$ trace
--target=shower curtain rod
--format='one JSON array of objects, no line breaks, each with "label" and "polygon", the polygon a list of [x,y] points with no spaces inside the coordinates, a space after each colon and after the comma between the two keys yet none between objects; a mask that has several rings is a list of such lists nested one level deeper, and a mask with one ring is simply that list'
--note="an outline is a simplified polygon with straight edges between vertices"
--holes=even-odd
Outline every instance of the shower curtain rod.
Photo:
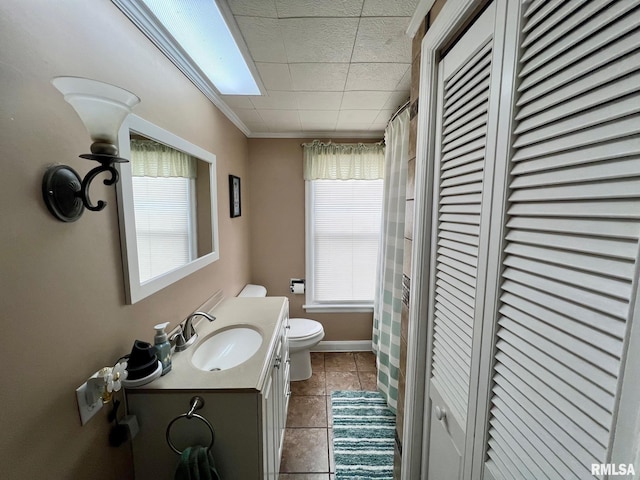
[{"label": "shower curtain rod", "polygon": [[393,114],[388,123],[392,122],[397,116],[401,113],[410,105],[411,101],[409,98],[403,105],[401,105],[397,110],[397,111]]}]

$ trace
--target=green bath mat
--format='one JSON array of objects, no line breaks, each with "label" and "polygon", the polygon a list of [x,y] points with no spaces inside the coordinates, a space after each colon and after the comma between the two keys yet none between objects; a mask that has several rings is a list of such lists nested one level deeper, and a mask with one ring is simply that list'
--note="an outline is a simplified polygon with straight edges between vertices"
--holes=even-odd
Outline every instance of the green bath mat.
[{"label": "green bath mat", "polygon": [[333,440],[336,480],[367,479],[393,479],[393,474],[395,427],[395,415],[387,406],[384,398],[379,392],[361,391],[337,391],[332,393]]}]

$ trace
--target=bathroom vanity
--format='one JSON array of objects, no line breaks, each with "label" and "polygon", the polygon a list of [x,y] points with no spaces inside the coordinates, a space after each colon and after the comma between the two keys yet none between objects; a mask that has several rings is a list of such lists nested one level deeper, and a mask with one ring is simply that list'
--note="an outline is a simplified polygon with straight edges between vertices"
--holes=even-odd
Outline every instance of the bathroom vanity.
[{"label": "bathroom vanity", "polygon": [[[129,414],[137,415],[140,431],[133,441],[133,452],[135,475],[137,479],[172,479],[180,456],[170,448],[169,440],[179,452],[190,446],[199,445],[210,446],[213,440],[212,452],[220,477],[225,480],[278,479],[290,389],[289,383],[288,322],[288,300],[283,297],[262,298],[232,298],[225,300],[210,312],[217,319],[213,322],[201,321],[196,327],[198,338],[195,344],[185,351],[174,354],[172,371],[147,385],[126,391]],[[221,355],[221,350],[244,348],[242,334],[246,329],[260,333],[262,340],[257,348],[250,340],[246,342],[255,352],[246,360],[242,360],[243,351],[231,363],[242,361],[235,366],[224,366],[225,355]],[[173,420],[189,411],[192,398],[197,395],[204,401],[204,406],[195,412],[206,420],[215,432],[215,440],[206,422],[196,417]],[[201,358],[204,351],[209,352],[218,359],[210,364],[203,363]],[[171,422],[171,427],[167,438],[167,428]]]}]

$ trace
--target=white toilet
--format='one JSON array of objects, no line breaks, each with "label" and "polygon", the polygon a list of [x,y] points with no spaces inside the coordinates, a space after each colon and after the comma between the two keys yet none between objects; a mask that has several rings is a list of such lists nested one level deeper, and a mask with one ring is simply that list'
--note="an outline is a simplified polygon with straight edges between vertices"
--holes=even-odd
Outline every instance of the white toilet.
[{"label": "white toilet", "polygon": [[[323,339],[324,335],[323,325],[318,322],[310,319],[300,318],[289,318],[290,328],[288,337],[289,341],[290,362],[290,381],[296,381],[305,380],[311,377],[312,373],[310,351],[314,347]],[[265,286],[248,284],[244,288],[238,295],[240,297],[265,297],[267,292]]]}]

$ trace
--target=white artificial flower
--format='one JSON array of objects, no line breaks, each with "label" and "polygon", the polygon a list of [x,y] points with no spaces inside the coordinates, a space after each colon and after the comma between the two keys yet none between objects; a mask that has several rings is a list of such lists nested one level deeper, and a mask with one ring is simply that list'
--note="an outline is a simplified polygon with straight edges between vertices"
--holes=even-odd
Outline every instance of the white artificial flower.
[{"label": "white artificial flower", "polygon": [[127,362],[123,361],[118,363],[112,368],[110,373],[106,376],[106,388],[109,393],[116,392],[120,390],[122,385],[121,382],[126,379],[128,375],[127,369]]}]

